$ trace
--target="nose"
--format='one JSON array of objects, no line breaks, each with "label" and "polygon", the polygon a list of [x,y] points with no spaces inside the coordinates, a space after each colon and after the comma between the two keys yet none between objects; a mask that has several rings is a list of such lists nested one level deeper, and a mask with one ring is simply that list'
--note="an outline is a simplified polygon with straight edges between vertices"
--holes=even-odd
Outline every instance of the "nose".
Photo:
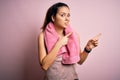
[{"label": "nose", "polygon": [[64,20],[69,22],[70,20],[71,19],[67,16],[64,18],[66,19]]}]

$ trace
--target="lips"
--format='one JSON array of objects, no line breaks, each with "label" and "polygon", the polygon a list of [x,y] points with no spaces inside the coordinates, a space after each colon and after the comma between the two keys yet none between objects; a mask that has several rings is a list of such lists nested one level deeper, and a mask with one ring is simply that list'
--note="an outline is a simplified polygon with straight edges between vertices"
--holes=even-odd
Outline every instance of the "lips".
[{"label": "lips", "polygon": [[66,26],[70,25],[68,24],[70,23],[65,23]]}]

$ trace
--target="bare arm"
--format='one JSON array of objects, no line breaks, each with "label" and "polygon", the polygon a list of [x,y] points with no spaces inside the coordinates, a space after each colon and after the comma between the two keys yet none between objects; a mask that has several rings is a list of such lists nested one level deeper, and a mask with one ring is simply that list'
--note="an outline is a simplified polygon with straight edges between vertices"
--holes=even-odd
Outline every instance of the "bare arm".
[{"label": "bare arm", "polygon": [[88,54],[89,53],[87,53],[84,51],[80,53],[80,61],[77,63],[81,65],[87,58]]},{"label": "bare arm", "polygon": [[38,40],[39,46],[38,44],[39,48],[39,60],[41,65],[44,70],[47,70],[50,65],[52,64],[56,57],[59,50],[60,46],[59,44],[55,44],[55,45],[51,51],[49,52],[51,53],[47,53],[45,48],[44,39],[43,33],[44,32],[40,33],[39,38],[39,42]]},{"label": "bare arm", "polygon": [[68,38],[67,37],[72,34],[69,34],[65,36],[61,39],[58,40],[52,49],[48,54],[46,51],[44,41],[44,36],[42,31],[39,36],[38,44],[39,42],[38,46],[39,54],[39,61],[41,65],[44,70],[47,70],[49,67],[54,61],[56,57],[58,52],[59,52],[59,50],[62,46],[67,44]]},{"label": "bare arm", "polygon": [[[86,51],[90,51],[94,48],[97,47],[98,43],[98,39],[100,35],[101,37],[101,34],[98,34],[98,35],[88,41],[87,45],[84,47],[88,50]],[[80,65],[84,63],[85,59],[86,60],[89,53],[84,50],[81,52],[80,50],[80,61],[77,63],[80,64]],[[80,41],[80,40],[79,39],[79,41]]]}]

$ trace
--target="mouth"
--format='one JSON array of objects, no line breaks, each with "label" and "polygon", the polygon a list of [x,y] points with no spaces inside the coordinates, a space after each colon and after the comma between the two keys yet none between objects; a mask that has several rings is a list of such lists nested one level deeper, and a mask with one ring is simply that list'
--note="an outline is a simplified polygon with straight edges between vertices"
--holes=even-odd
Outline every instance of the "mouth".
[{"label": "mouth", "polygon": [[68,24],[70,23],[65,23],[66,26],[70,25]]}]

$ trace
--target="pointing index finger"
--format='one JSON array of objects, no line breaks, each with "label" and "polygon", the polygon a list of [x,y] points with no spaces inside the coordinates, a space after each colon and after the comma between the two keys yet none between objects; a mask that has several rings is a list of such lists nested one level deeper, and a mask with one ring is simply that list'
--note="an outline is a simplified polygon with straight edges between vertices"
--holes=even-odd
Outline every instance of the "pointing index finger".
[{"label": "pointing index finger", "polygon": [[65,34],[65,37],[70,37],[68,36],[72,35],[73,32],[69,32],[66,36]]},{"label": "pointing index finger", "polygon": [[102,34],[100,32],[99,34],[92,38],[92,40],[98,40],[99,38]]}]

